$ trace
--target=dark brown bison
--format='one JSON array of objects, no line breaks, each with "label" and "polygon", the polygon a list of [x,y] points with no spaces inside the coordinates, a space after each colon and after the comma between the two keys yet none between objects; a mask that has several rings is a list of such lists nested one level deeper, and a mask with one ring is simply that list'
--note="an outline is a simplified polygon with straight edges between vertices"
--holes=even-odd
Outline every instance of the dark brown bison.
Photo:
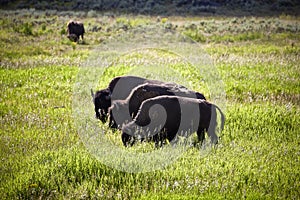
[{"label": "dark brown bison", "polygon": [[71,40],[77,42],[80,38],[81,35],[82,41],[84,36],[85,31],[83,23],[75,21],[69,21],[67,25],[67,29],[68,35],[67,37]]},{"label": "dark brown bison", "polygon": [[139,85],[146,83],[161,84],[165,84],[164,82],[155,80],[151,80],[135,76],[119,76],[121,77],[116,77],[111,81],[106,89],[104,89],[100,90],[95,93],[91,89],[91,94],[93,99],[94,105],[94,109],[96,114],[96,118],[100,119],[102,122],[106,122],[108,114],[108,110],[112,103],[112,101],[118,100],[122,100],[126,99],[133,89]]},{"label": "dark brown bison", "polygon": [[132,145],[137,138],[145,139],[150,138],[155,142],[156,146],[162,145],[166,139],[171,142],[175,139],[176,136],[183,136],[185,137],[194,132],[197,132],[198,139],[201,143],[204,139],[204,132],[207,132],[213,144],[217,144],[218,138],[216,133],[217,123],[217,109],[220,113],[221,123],[220,130],[223,130],[225,118],[221,110],[215,105],[204,100],[184,97],[172,96],[159,96],[144,101],[141,105],[139,111],[133,121],[127,124],[122,127],[122,141],[125,146]]},{"label": "dark brown bison", "polygon": [[198,92],[191,91],[186,88],[182,86],[171,83],[156,84],[146,83],[147,84],[140,85],[133,89],[129,96],[124,100],[120,100],[114,101],[109,110],[109,125],[113,128],[121,128],[123,124],[130,122],[136,115],[140,106],[144,100],[152,98],[158,96],[166,95],[173,96],[178,96],[194,98],[199,99],[205,99],[204,95]]}]

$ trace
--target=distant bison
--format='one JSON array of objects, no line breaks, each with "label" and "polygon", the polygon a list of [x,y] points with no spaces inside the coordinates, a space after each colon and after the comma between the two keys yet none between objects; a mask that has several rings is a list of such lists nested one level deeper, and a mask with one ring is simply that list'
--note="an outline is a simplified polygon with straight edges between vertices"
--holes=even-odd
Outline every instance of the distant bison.
[{"label": "distant bison", "polygon": [[204,95],[198,92],[191,91],[186,88],[182,86],[171,83],[165,83],[159,84],[145,83],[147,84],[140,85],[133,89],[129,96],[124,100],[120,100],[114,101],[109,109],[109,125],[114,128],[121,128],[123,124],[131,121],[136,115],[140,106],[144,100],[163,95],[178,96],[194,98],[201,99],[205,99]]},{"label": "distant bison", "polygon": [[104,89],[100,90],[95,93],[91,89],[91,94],[93,99],[94,105],[94,109],[96,114],[96,118],[100,119],[102,122],[106,122],[108,114],[108,110],[114,100],[123,100],[127,98],[128,96],[132,91],[132,89],[139,85],[146,83],[160,84],[164,84],[164,82],[155,80],[151,80],[135,76],[119,76],[121,77],[117,77],[113,78],[106,89]]},{"label": "distant bison", "polygon": [[79,39],[80,37],[80,35],[83,41],[83,38],[85,31],[83,23],[74,21],[69,21],[67,25],[68,38],[73,41],[77,42]]},{"label": "distant bison", "polygon": [[219,110],[221,117],[221,130],[223,130],[225,118],[221,110],[215,105],[204,100],[174,96],[159,96],[144,101],[141,105],[139,111],[133,121],[127,124],[122,127],[122,141],[125,146],[132,145],[136,138],[149,138],[154,140],[156,146],[162,145],[167,138],[170,142],[177,136],[185,136],[197,131],[198,139],[201,143],[204,139],[204,132],[207,131],[212,143],[216,144],[218,140],[218,137],[216,133],[217,123],[217,110]]}]

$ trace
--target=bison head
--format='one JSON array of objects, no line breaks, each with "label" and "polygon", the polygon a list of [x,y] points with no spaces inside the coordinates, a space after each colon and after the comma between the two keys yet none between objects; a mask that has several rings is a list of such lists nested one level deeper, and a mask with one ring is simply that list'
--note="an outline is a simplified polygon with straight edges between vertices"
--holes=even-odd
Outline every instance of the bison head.
[{"label": "bison head", "polygon": [[92,90],[91,89],[91,94],[93,99],[95,114],[96,112],[96,118],[97,118],[103,122],[106,122],[107,117],[108,113],[108,109],[111,105],[111,92],[107,89],[103,89],[105,90],[100,90],[98,91],[94,94]]},{"label": "bison head", "polygon": [[76,42],[80,39],[79,38],[76,34],[70,34],[66,37],[68,37],[70,41],[75,42]]}]

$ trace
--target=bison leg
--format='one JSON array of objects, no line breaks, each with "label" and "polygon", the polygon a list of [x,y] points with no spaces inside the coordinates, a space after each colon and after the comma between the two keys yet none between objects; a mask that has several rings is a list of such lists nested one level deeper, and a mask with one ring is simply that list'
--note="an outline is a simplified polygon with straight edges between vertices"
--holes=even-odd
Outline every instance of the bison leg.
[{"label": "bison leg", "polygon": [[202,144],[205,138],[205,132],[203,128],[199,128],[197,132],[198,140],[202,146]]},{"label": "bison leg", "polygon": [[162,147],[162,143],[161,138],[159,135],[160,134],[157,134],[153,136],[153,140],[155,144],[155,148],[157,149],[161,147]]},{"label": "bison leg", "polygon": [[135,141],[135,139],[131,136],[128,134],[124,132],[123,131],[121,138],[122,136],[122,141],[124,146],[127,147],[129,146],[127,145],[132,146],[133,146],[133,145]]},{"label": "bison leg", "polygon": [[109,120],[109,127],[114,128],[118,128],[118,126],[113,117],[112,112],[110,109]]},{"label": "bison leg", "polygon": [[167,133],[165,131],[161,131],[161,132],[156,134],[153,136],[153,140],[155,144],[155,148],[159,148],[163,147],[166,143],[167,137]]}]

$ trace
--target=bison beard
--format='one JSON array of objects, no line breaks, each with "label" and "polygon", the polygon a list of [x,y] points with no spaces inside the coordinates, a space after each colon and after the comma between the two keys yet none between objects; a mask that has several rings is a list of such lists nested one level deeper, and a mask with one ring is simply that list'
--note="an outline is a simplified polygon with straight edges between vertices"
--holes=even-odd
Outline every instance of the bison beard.
[{"label": "bison beard", "polygon": [[[186,136],[194,132],[197,132],[198,140],[203,143],[204,137],[204,132],[207,131],[212,143],[216,144],[218,139],[216,134],[217,120],[216,110],[219,110],[221,117],[221,130],[223,129],[225,117],[218,107],[204,100],[201,100],[183,97],[171,96],[161,96],[149,99],[143,102],[137,115],[133,121],[122,127],[122,141],[125,146],[132,145],[137,137],[155,140],[154,141],[156,146],[161,146],[167,138],[171,142],[177,135]],[[150,108],[157,104],[161,105],[165,110],[167,114],[167,118],[165,123],[161,125],[160,129],[153,128],[148,130],[143,129],[143,127],[149,124],[153,118],[149,114]],[[156,111],[159,113],[162,111],[158,110]],[[149,138],[149,132],[151,136]]]}]

